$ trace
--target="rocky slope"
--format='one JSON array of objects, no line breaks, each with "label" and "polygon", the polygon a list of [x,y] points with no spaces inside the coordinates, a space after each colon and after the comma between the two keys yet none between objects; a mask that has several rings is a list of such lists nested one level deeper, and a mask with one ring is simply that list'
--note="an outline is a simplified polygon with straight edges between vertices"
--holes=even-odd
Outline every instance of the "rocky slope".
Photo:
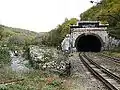
[{"label": "rocky slope", "polygon": [[30,46],[30,51],[29,49],[30,53],[30,59],[31,57],[30,61],[33,67],[37,68],[38,69],[49,70],[53,72],[55,72],[61,74],[66,73],[67,66],[69,62],[68,61],[68,56],[63,55],[63,52],[59,51],[54,48],[39,47],[37,46]]}]

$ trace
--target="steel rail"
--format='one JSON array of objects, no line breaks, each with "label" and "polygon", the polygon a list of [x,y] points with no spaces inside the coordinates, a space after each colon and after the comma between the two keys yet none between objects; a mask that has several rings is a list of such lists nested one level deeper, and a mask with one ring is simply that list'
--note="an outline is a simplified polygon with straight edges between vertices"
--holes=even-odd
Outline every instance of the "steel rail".
[{"label": "steel rail", "polygon": [[84,56],[90,63],[94,65],[102,71],[111,77],[112,77],[120,83],[120,77],[119,77],[107,70],[96,63],[92,60],[93,59],[88,58],[86,54],[84,54]]},{"label": "steel rail", "polygon": [[92,68],[84,59],[82,55],[81,57],[80,53],[79,56],[81,60],[83,63],[94,76],[106,85],[107,88],[109,88],[109,90],[119,90],[115,87],[105,79]]}]

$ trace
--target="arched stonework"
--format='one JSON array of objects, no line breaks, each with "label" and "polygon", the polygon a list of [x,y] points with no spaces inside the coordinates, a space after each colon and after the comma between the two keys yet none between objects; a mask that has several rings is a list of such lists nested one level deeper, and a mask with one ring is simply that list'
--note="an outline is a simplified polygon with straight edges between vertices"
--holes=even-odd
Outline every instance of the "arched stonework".
[{"label": "arched stonework", "polygon": [[[104,44],[104,43],[102,39],[99,35],[93,33],[90,33],[86,35],[91,35],[96,36],[100,41],[103,48]],[[85,33],[84,33],[80,35],[76,38],[75,43],[75,48],[76,46],[78,41],[82,36],[86,36]]]},{"label": "arched stonework", "polygon": [[[99,45],[96,50],[95,47],[90,47],[92,48],[95,50],[87,50],[86,48],[86,51],[92,51],[96,52],[94,51],[98,52],[101,51],[102,47],[103,49],[104,43],[100,36],[96,34],[92,33],[87,34],[87,36],[84,32],[83,34],[79,35],[75,41],[75,46],[78,52],[79,50],[80,52],[79,48],[80,50],[80,45],[79,47],[80,43],[81,43],[81,46],[83,42],[80,42],[78,41],[83,38],[85,39],[85,37],[92,37],[95,41],[94,42],[95,43],[91,46],[94,46],[94,44],[97,44],[99,43]],[[93,42],[93,41],[92,40],[88,42]],[[89,46],[90,45],[86,46],[87,47],[89,47]],[[84,41],[84,42],[85,43],[87,41]],[[96,41],[97,39],[97,42],[95,42]],[[89,39],[90,38],[88,38],[88,39]],[[90,44],[91,43],[89,43],[89,44]]]}]

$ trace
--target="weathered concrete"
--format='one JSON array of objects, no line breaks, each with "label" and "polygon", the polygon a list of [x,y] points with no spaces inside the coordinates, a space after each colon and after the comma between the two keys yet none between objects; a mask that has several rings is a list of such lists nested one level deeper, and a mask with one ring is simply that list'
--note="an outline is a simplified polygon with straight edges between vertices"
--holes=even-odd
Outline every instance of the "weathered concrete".
[{"label": "weathered concrete", "polygon": [[62,49],[65,50],[77,51],[76,45],[78,42],[81,43],[83,42],[79,42],[79,39],[84,36],[89,36],[87,35],[91,36],[94,36],[100,41],[101,45],[101,50],[106,50],[114,48],[116,45],[117,47],[120,41],[118,40],[116,40],[108,35],[108,32],[106,30],[108,25],[104,24],[106,25],[100,24],[100,22],[98,21],[78,21],[78,25],[72,26],[70,28],[70,35],[69,33],[63,41],[62,44]]}]

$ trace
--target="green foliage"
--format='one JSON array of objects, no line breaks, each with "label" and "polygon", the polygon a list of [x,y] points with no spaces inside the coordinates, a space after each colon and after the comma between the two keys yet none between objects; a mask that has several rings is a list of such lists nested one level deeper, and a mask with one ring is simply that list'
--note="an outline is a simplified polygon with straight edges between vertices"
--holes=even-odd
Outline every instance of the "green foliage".
[{"label": "green foliage", "polygon": [[[0,90],[25,90],[25,86],[24,86],[17,84],[15,85],[1,85]],[[31,90],[32,90],[32,89],[31,88]]]},{"label": "green foliage", "polygon": [[109,51],[105,51],[101,53],[106,56],[110,56],[116,58],[120,58],[120,47],[113,50]]},{"label": "green foliage", "polygon": [[[119,12],[120,8],[120,1],[116,0],[102,0],[99,5],[98,3],[97,5],[92,7],[86,11],[84,12],[80,15],[82,21],[83,20],[97,20],[97,16],[98,17],[101,15],[105,15],[109,14],[112,15],[118,12]],[[101,17],[102,22],[103,21],[107,21],[105,20],[109,19],[106,15],[105,17]]]},{"label": "green foliage", "polygon": [[[5,66],[0,68],[0,82],[10,81],[15,80],[19,80],[24,79],[24,80],[12,83],[6,84],[8,85],[2,84],[0,84],[0,90],[69,90],[69,87],[68,89],[64,89],[67,84],[65,85],[64,83],[64,86],[62,82],[64,82],[63,79],[64,78],[57,77],[59,76],[54,74],[54,73],[46,71],[31,69],[30,68],[29,72],[21,73],[14,72],[10,67],[9,65],[5,65]],[[53,89],[50,89],[51,88]]]},{"label": "green foliage", "polygon": [[4,35],[3,31],[5,30],[0,26],[0,39],[1,41]]},{"label": "green foliage", "polygon": [[86,11],[84,12],[80,15],[82,21],[83,20],[99,20],[103,23],[108,23],[109,25],[108,31],[110,34],[112,36],[116,38],[120,38],[120,1],[118,0],[103,0],[99,3],[101,4],[98,4],[92,7]]},{"label": "green foliage", "polygon": [[60,45],[60,44],[66,35],[67,34],[71,33],[70,32],[69,24],[70,25],[72,25],[77,23],[77,19],[75,18],[73,18],[69,20],[66,18],[64,22],[60,25],[59,25],[54,29],[53,29],[49,32],[45,35],[47,36],[43,36],[42,39],[42,44],[49,46],[54,46],[55,47],[59,45]]},{"label": "green foliage", "polygon": [[64,87],[62,86],[63,82],[60,80],[54,80],[52,81],[51,81],[48,83],[47,84],[43,89],[44,90],[64,90]]},{"label": "green foliage", "polygon": [[0,86],[0,90],[7,90],[7,89],[6,85],[2,84]]},{"label": "green foliage", "polygon": [[6,64],[10,62],[10,56],[7,48],[5,48],[1,47],[0,50],[0,64],[3,65],[1,64]]},{"label": "green foliage", "polygon": [[6,44],[10,47],[13,45],[21,46],[22,45],[29,44],[27,45],[32,44],[33,40],[36,36],[38,33],[31,31],[22,29],[9,27],[1,25],[0,26],[0,45]]},{"label": "green foliage", "polygon": [[59,86],[63,83],[57,80],[53,80],[52,82],[47,85],[51,85],[55,87],[58,86]]},{"label": "green foliage", "polygon": [[12,46],[12,44],[15,45],[21,45],[25,44],[25,37],[23,36],[17,35],[13,35],[15,36],[10,37],[8,41],[10,45],[11,44]]}]

